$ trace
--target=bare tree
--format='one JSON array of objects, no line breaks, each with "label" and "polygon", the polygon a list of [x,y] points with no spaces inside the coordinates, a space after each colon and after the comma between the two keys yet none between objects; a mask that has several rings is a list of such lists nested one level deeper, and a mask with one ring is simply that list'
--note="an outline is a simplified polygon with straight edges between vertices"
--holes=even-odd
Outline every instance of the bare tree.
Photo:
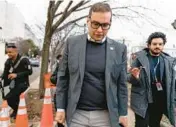
[{"label": "bare tree", "polygon": [[[82,0],[78,2],[73,2],[73,0],[71,0],[69,1],[64,9],[61,9],[61,5],[63,2],[63,0],[57,0],[59,1],[51,0],[50,0],[48,10],[47,19],[45,29],[44,41],[43,45],[42,58],[41,72],[40,77],[40,86],[39,84],[40,94],[42,98],[44,91],[43,78],[44,74],[48,71],[48,65],[49,53],[49,49],[51,42],[52,37],[55,32],[59,32],[70,25],[86,17],[87,15],[82,16],[78,18],[72,20],[65,23],[64,22],[72,13],[77,11],[81,11],[83,9],[80,7],[83,7],[91,1],[89,0]],[[64,10],[59,12],[58,13],[59,8],[60,6],[60,10]]]},{"label": "bare tree", "polygon": [[76,24],[73,24],[71,25],[70,26],[66,28],[61,31],[54,34],[51,41],[51,45],[50,47],[51,51],[50,54],[51,52],[50,59],[50,66],[52,72],[52,66],[53,68],[54,61],[58,54],[61,54],[63,48],[67,37],[70,36],[75,35],[76,32],[71,32],[74,31],[75,25]]}]

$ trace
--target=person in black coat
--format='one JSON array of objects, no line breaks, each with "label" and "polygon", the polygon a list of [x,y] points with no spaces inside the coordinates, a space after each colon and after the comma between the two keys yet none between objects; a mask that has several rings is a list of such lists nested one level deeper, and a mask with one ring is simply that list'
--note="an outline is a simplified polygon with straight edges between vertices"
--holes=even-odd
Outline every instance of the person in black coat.
[{"label": "person in black coat", "polygon": [[3,74],[1,77],[4,81],[4,85],[2,86],[9,86],[10,90],[10,92],[3,98],[6,100],[7,100],[9,106],[13,109],[13,113],[10,115],[12,118],[16,118],[17,110],[18,110],[19,98],[20,94],[24,92],[29,86],[29,75],[33,74],[32,73],[32,68],[28,59],[29,58],[22,57],[22,56],[18,54],[18,51],[16,45],[13,43],[9,43],[8,45],[7,43],[6,51],[9,58],[6,60],[4,68]]},{"label": "person in black coat", "polygon": [[[57,74],[59,67],[59,62],[62,56],[62,55],[59,54],[56,58],[57,60],[56,61],[55,68],[52,74],[50,79],[51,83],[53,83],[55,86],[57,82]],[[54,100],[55,108],[56,110],[56,95],[54,95]],[[63,127],[63,125],[58,123],[57,126],[58,127]]]},{"label": "person in black coat", "polygon": [[55,68],[52,74],[50,79],[51,83],[53,83],[55,86],[57,82],[57,74],[59,67],[59,60],[61,59],[62,55],[59,54],[56,58],[57,60],[56,61]]}]

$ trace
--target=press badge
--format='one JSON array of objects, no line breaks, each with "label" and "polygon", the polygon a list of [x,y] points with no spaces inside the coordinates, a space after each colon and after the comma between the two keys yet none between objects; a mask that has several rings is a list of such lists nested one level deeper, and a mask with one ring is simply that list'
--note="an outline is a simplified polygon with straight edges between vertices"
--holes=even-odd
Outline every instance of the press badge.
[{"label": "press badge", "polygon": [[162,86],[160,82],[157,82],[156,85],[158,91],[162,91],[163,90]]}]

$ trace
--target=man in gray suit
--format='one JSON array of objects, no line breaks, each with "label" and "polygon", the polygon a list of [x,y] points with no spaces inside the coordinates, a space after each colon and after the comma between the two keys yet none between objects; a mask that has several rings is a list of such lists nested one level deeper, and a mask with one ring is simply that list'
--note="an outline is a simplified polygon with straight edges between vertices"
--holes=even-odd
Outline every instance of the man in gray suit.
[{"label": "man in gray suit", "polygon": [[55,120],[59,123],[64,123],[66,118],[67,126],[70,127],[120,127],[119,122],[122,126],[127,127],[127,102],[128,98],[127,93],[126,77],[127,57],[126,46],[111,39],[106,36],[109,29],[111,25],[112,14],[110,6],[108,4],[99,2],[93,5],[90,10],[89,15],[87,19],[88,33],[86,34],[74,37],[68,38],[63,56],[58,73],[58,78],[56,94],[57,111]]},{"label": "man in gray suit", "polygon": [[176,69],[175,67],[174,58],[171,57],[167,54],[163,52],[163,49],[166,42],[166,37],[164,33],[160,32],[154,32],[148,37],[147,44],[148,48],[147,48],[135,53],[135,56],[132,63],[132,67],[130,71],[131,75],[129,76],[129,80],[132,85],[131,94],[131,107],[135,113],[136,123],[135,127],[160,127],[160,122],[163,114],[165,114],[169,119],[172,125],[176,124],[175,123],[174,111],[175,105],[175,73]]}]

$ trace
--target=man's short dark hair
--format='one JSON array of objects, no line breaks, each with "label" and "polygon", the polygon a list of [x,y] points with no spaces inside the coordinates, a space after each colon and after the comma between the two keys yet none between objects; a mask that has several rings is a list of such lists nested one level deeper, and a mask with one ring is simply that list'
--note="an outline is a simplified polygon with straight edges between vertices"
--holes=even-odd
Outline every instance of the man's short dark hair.
[{"label": "man's short dark hair", "polygon": [[147,44],[151,44],[152,40],[156,38],[162,38],[163,40],[164,45],[167,41],[166,36],[164,33],[160,32],[155,32],[151,34],[150,34],[147,41]]},{"label": "man's short dark hair", "polygon": [[57,55],[56,59],[59,59],[63,56],[60,54],[58,55]]},{"label": "man's short dark hair", "polygon": [[106,3],[102,2],[98,2],[98,3],[93,4],[90,9],[89,12],[89,18],[91,18],[92,12],[103,12],[101,13],[107,12],[111,12],[112,15],[112,11],[110,5]]}]

